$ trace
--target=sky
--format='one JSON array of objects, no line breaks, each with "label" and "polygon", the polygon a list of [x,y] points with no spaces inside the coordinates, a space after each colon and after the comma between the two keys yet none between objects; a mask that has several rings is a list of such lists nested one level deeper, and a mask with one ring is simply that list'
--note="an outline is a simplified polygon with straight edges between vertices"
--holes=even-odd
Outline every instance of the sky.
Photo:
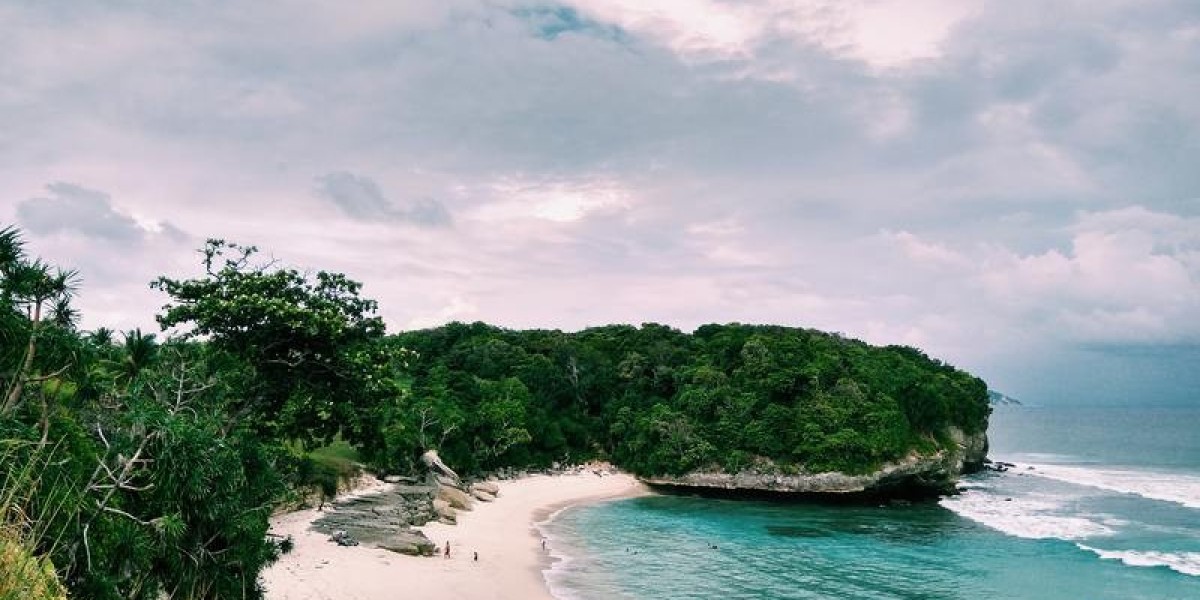
[{"label": "sky", "polygon": [[393,331],[480,320],[508,327],[577,329],[611,323],[662,322],[687,330],[708,322],[772,323],[825,329],[878,344],[906,344],[983,377],[992,387],[1031,403],[1200,404],[1200,60],[1200,4],[1192,0],[757,0],[561,0],[404,0],[229,2],[73,2],[0,1],[0,222],[19,225],[33,254],[81,272],[82,327],[155,328],[153,316],[168,299],[147,286],[157,275],[200,276],[199,249],[207,237],[256,245],[289,266],[343,272],[362,283]]}]

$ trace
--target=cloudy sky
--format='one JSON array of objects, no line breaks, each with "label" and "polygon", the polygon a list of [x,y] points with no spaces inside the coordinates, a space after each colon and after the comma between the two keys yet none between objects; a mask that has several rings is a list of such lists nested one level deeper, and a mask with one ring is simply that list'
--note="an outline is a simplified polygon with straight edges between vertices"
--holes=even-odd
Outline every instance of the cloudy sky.
[{"label": "cloudy sky", "polygon": [[146,286],[157,274],[199,275],[198,248],[208,236],[255,244],[291,265],[344,272],[363,282],[393,330],[475,319],[516,327],[578,328],[614,322],[663,322],[687,329],[706,322],[766,322],[822,328],[877,343],[908,343],[984,377],[993,387],[1033,402],[1200,402],[1200,138],[1200,5],[1192,0],[842,0],[561,0],[469,0],[87,3],[19,0],[0,4],[0,220],[21,226],[34,253],[81,271],[83,326],[148,327],[165,299]]}]

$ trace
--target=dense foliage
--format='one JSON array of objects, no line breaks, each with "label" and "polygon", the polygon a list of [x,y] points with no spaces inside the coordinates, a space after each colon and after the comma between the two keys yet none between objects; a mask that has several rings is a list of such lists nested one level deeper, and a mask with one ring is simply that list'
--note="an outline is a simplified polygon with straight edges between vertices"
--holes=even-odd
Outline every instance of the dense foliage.
[{"label": "dense foliage", "polygon": [[915,449],[929,449],[944,442],[950,425],[972,434],[984,428],[989,410],[984,382],[905,346],[878,347],[814,330],[733,324],[703,326],[690,335],[662,325],[596,327],[572,334],[555,331],[510,331],[481,324],[455,323],[440,328],[399,334],[396,342],[417,353],[412,365],[412,392],[390,422],[387,448],[399,459],[435,442],[445,459],[468,470],[493,468],[506,464],[541,465],[602,455],[639,474],[678,473],[699,468],[738,469],[767,462],[783,469],[864,471]]},{"label": "dense foliage", "polygon": [[310,486],[329,496],[360,456],[384,471],[416,471],[418,456],[433,447],[460,472],[568,463],[601,457],[640,474],[678,473],[693,469],[864,470],[917,449],[942,445],[951,425],[972,433],[987,425],[987,393],[982,381],[906,347],[879,348],[813,330],[749,325],[707,325],[689,334],[661,325],[599,327],[575,333],[506,330],[475,322],[387,336],[373,301],[360,297],[361,285],[338,273],[308,273],[257,259],[257,249],[211,239],[202,250],[203,273],[191,279],[159,278],[151,285],[168,296],[158,321],[171,335],[77,329],[78,314],[71,302],[79,277],[27,255],[18,230],[0,229],[0,572],[0,590],[29,590],[8,585],[38,575],[38,594],[88,599],[179,599],[262,598],[257,576],[287,544],[266,535],[270,512]]},{"label": "dense foliage", "polygon": [[[261,597],[258,573],[278,555],[280,545],[266,535],[269,515],[309,475],[320,480],[302,451],[305,444],[355,429],[357,401],[396,393],[393,365],[380,321],[369,316],[374,304],[357,297],[358,285],[339,275],[320,274],[315,285],[291,270],[248,265],[252,250],[215,242],[205,248],[206,277],[193,280],[156,282],[173,297],[160,319],[167,324],[193,326],[186,335],[161,342],[137,329],[118,335],[107,329],[78,332],[70,303],[75,277],[27,256],[17,230],[0,231],[0,386],[5,396],[0,408],[0,482],[4,482],[0,526],[18,532],[22,550],[53,567],[73,597],[104,599],[204,599]],[[212,265],[231,251],[238,255],[217,268]],[[329,424],[344,415],[344,427]]]},{"label": "dense foliage", "polygon": [[295,269],[277,267],[274,263],[253,264],[258,249],[210,239],[203,251],[204,276],[194,279],[160,278],[151,284],[169,295],[172,301],[157,318],[164,329],[179,326],[186,327],[185,339],[205,338],[213,348],[241,359],[250,374],[235,405],[230,407],[234,414],[252,424],[264,437],[326,442],[341,432],[356,442],[369,441],[370,435],[358,418],[381,400],[397,394],[394,375],[403,365],[404,353],[383,340],[384,324],[375,314],[376,302],[359,297],[361,285],[340,274],[321,271],[311,278]]}]

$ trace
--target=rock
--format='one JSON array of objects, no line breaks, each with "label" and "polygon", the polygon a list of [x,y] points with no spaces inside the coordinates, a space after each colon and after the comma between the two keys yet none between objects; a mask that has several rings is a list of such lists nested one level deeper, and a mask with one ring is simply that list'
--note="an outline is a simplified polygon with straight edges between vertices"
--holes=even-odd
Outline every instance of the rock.
[{"label": "rock", "polygon": [[389,551],[412,556],[432,556],[437,546],[421,532],[413,530],[406,530],[393,535],[378,545],[378,547]]},{"label": "rock", "polygon": [[439,520],[452,524],[456,523],[457,513],[453,507],[446,501],[439,498],[432,501],[432,507]]},{"label": "rock", "polygon": [[389,475],[384,477],[383,481],[386,483],[398,483],[402,481],[401,477],[397,475]]},{"label": "rock", "polygon": [[482,491],[494,497],[499,496],[499,487],[496,483],[488,481],[490,482],[478,482],[474,483],[469,487],[472,492],[476,490]]},{"label": "rock", "polygon": [[330,540],[341,546],[355,546],[359,545],[359,542],[342,529],[337,531],[334,531],[330,537]]},{"label": "rock", "polygon": [[456,509],[467,510],[471,510],[472,503],[471,496],[458,488],[444,485],[440,485],[437,490],[436,498],[446,501],[449,505]]},{"label": "rock", "polygon": [[472,488],[471,493],[472,496],[477,499],[484,502],[491,502],[495,500],[495,497],[480,489]]},{"label": "rock", "polygon": [[734,494],[763,493],[801,494],[835,496],[927,497],[954,493],[959,475],[983,468],[988,441],[984,434],[966,435],[958,428],[950,428],[946,435],[953,441],[944,448],[929,454],[913,453],[899,460],[885,464],[872,473],[853,475],[837,472],[785,474],[771,468],[733,473],[696,471],[677,476],[663,476],[643,478],[645,483],[668,490]]},{"label": "rock", "polygon": [[398,532],[414,525],[421,525],[438,518],[431,505],[436,489],[432,486],[395,484],[387,491],[338,500],[313,523],[313,530],[329,535],[341,531],[363,546],[376,547],[387,542]]},{"label": "rock", "polygon": [[983,470],[987,460],[986,456],[989,445],[986,433],[982,431],[975,434],[968,435],[961,429],[953,426],[946,429],[954,445],[947,450],[948,457],[952,463],[950,470],[955,472],[955,477],[959,474],[977,472]]}]

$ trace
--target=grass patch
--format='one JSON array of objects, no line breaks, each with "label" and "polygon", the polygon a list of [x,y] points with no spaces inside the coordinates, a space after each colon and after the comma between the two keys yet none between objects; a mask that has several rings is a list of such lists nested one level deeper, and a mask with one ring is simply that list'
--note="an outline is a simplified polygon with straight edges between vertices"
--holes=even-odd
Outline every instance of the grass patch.
[{"label": "grass patch", "polygon": [[336,496],[339,490],[345,489],[362,474],[359,451],[343,440],[335,440],[330,444],[304,453],[300,460],[298,476],[301,485],[319,493],[320,505]]},{"label": "grass patch", "polygon": [[338,460],[350,463],[356,463],[360,462],[360,453],[354,447],[344,440],[335,440],[328,445],[311,450],[308,454],[311,458],[327,461],[334,461]]}]

